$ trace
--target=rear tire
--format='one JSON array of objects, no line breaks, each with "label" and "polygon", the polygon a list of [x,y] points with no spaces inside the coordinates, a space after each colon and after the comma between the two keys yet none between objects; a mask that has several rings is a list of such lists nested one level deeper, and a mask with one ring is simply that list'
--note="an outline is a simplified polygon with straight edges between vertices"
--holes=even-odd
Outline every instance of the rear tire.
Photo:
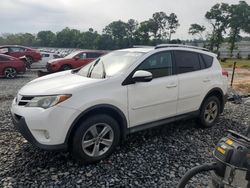
[{"label": "rear tire", "polygon": [[71,147],[73,156],[76,160],[83,164],[94,163],[106,158],[111,154],[119,143],[120,137],[120,131],[119,126],[116,120],[109,116],[104,114],[100,114],[98,115],[94,115],[83,121],[80,125],[75,131],[72,138],[72,143]]},{"label": "rear tire", "polygon": [[202,105],[200,112],[199,118],[198,119],[198,123],[204,128],[208,128],[214,126],[216,122],[218,119],[220,112],[220,107],[221,109],[219,98],[215,96],[211,96],[206,99],[205,100]]},{"label": "rear tire", "polygon": [[16,69],[12,67],[9,67],[4,69],[4,74],[5,78],[11,79],[16,77],[17,73]]}]

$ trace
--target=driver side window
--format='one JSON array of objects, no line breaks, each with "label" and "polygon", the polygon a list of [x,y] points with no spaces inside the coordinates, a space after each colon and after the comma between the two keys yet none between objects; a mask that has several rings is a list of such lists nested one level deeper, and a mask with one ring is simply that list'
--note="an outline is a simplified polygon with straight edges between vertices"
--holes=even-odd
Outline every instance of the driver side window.
[{"label": "driver side window", "polygon": [[86,59],[86,53],[81,53],[78,55],[80,59]]},{"label": "driver side window", "polygon": [[148,58],[142,63],[141,63],[137,69],[139,70],[143,70],[151,72],[153,76],[153,78],[157,78],[167,76],[173,75],[172,74],[173,67],[171,53],[170,51],[165,51],[167,52],[161,52],[153,55]]}]

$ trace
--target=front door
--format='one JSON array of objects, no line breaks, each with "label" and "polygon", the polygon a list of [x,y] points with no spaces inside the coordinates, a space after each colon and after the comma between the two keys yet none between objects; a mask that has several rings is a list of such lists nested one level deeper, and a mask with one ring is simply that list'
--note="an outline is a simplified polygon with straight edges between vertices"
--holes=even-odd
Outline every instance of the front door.
[{"label": "front door", "polygon": [[176,115],[177,99],[178,93],[178,83],[177,76],[173,74],[173,65],[171,53],[170,51],[160,52],[161,53],[154,54],[141,63],[135,70],[143,70],[151,72],[153,75],[153,79],[149,82],[139,82],[132,84],[128,85],[128,98],[129,102],[128,106],[129,110],[129,115],[130,123],[131,127],[134,126],[159,120],[174,116]]}]

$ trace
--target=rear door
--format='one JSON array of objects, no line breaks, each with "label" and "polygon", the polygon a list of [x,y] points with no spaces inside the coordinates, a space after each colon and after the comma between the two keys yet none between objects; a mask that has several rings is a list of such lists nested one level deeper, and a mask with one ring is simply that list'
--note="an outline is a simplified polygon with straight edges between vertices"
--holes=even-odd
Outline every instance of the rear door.
[{"label": "rear door", "polygon": [[211,79],[209,69],[206,69],[204,64],[200,60],[200,54],[195,52],[189,51],[176,50],[174,53],[176,65],[176,69],[178,76],[178,83],[179,87],[177,107],[177,115],[186,113],[198,110],[204,97],[204,95],[210,87],[210,83]]},{"label": "rear door", "polygon": [[128,85],[129,114],[130,124],[132,126],[134,126],[159,120],[176,115],[176,111],[178,91],[178,83],[177,76],[173,74],[173,65],[172,56],[170,51],[160,52],[161,53],[154,54],[142,62],[136,70],[143,70],[151,72],[153,75],[153,79],[149,82],[139,82],[132,84]]}]

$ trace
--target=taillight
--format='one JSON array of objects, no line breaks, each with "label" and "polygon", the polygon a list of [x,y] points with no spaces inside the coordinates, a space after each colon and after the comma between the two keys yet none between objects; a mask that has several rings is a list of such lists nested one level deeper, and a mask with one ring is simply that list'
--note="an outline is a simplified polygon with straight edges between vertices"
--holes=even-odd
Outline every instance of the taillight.
[{"label": "taillight", "polygon": [[222,75],[228,77],[229,76],[228,71],[227,71],[224,69],[222,69]]}]

